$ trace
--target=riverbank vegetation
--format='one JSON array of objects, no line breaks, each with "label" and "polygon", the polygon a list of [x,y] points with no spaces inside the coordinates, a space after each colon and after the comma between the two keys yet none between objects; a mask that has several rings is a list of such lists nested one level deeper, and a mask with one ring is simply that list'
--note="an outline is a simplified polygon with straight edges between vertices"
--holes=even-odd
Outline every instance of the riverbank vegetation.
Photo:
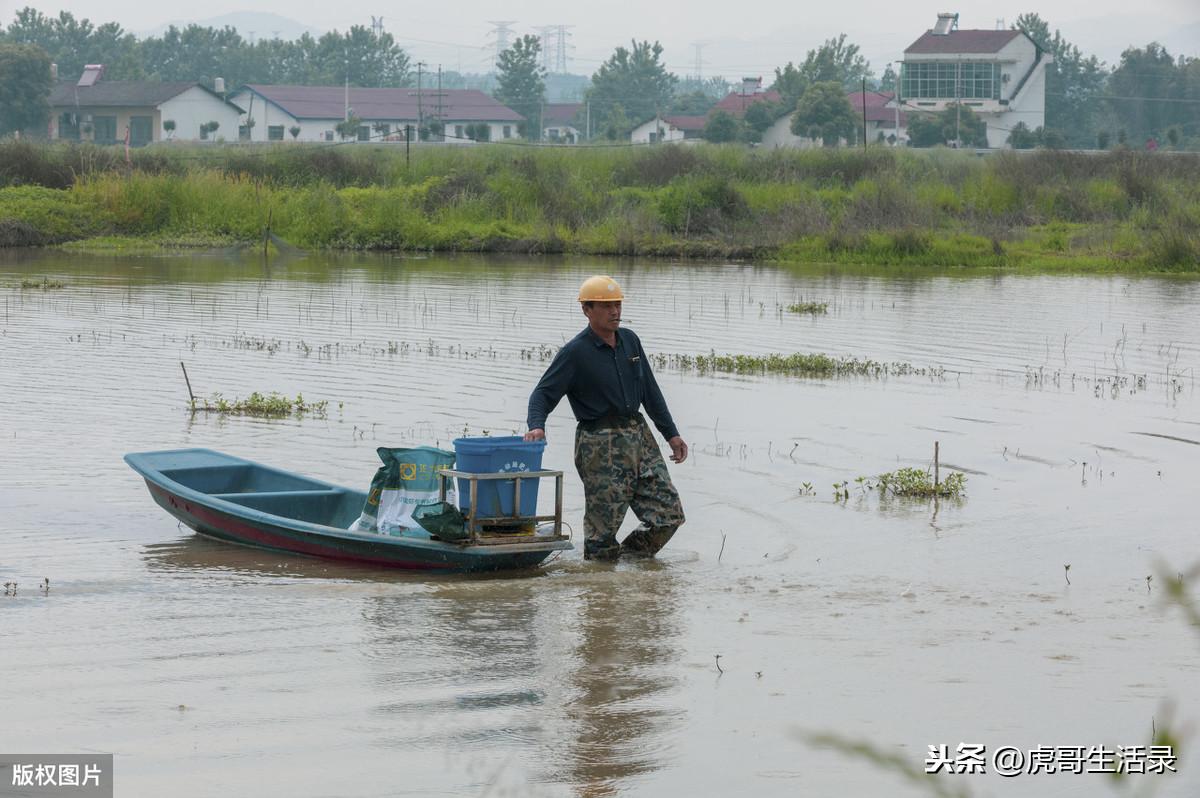
[{"label": "riverbank vegetation", "polygon": [[1122,151],[1095,154],[1046,151],[978,156],[956,151],[845,150],[771,151],[715,146],[541,148],[499,145],[414,148],[410,160],[399,147],[282,145],[261,147],[157,146],[133,151],[128,165],[117,148],[0,141],[0,246],[34,246],[86,241],[117,250],[134,240],[165,245],[233,243],[314,249],[464,251],[736,258],[849,263],[1134,271],[1200,272],[1200,155]]}]

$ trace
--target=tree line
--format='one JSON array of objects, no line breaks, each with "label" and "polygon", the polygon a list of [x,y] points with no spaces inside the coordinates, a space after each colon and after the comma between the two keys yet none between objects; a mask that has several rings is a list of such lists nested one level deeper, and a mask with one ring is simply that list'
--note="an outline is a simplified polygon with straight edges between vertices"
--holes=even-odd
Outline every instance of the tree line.
[{"label": "tree line", "polygon": [[[64,11],[53,17],[25,7],[0,36],[0,133],[25,127],[41,113],[40,105],[29,112],[27,93],[41,91],[38,70],[53,61],[63,79],[74,79],[88,63],[103,63],[109,80],[199,81],[210,85],[221,76],[231,88],[246,83],[399,87],[417,83],[410,58],[391,36],[361,26],[293,40],[267,39],[248,41],[232,27],[172,26],[160,35],[138,38],[114,22],[97,25]],[[704,137],[712,141],[757,141],[772,123],[790,114],[792,132],[832,143],[855,140],[858,118],[844,95],[863,86],[893,92],[900,80],[890,64],[878,78],[858,47],[841,34],[808,51],[804,58],[775,69],[771,87],[779,100],[753,103],[741,116],[710,111],[731,87],[723,78],[681,78],[667,70],[661,43],[635,40],[621,46],[592,74],[583,95],[588,111],[575,121],[578,129],[614,140],[625,139],[635,126],[661,115],[708,116]],[[1010,134],[1014,147],[1105,147],[1115,144],[1139,145],[1150,138],[1169,145],[1200,145],[1200,58],[1174,57],[1157,43],[1127,49],[1113,68],[1084,53],[1036,14],[1023,14],[1014,24],[1054,58],[1047,69],[1045,125],[1032,130],[1020,124]],[[541,66],[541,41],[525,35],[499,56],[494,76],[443,75],[443,88],[481,87],[529,119],[524,135],[538,138],[548,76]],[[947,115],[920,114],[908,106],[910,139],[918,147],[944,143],[955,136],[968,145],[983,140],[983,124],[968,108],[954,109],[954,125]]]}]

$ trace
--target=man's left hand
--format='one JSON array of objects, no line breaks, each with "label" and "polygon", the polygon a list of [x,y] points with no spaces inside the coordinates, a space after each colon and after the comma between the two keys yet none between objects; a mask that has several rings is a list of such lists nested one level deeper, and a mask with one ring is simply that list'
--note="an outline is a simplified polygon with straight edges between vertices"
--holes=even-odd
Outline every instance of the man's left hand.
[{"label": "man's left hand", "polygon": [[677,464],[684,462],[687,458],[688,454],[688,447],[685,441],[678,435],[668,440],[668,444],[672,452],[670,459]]}]

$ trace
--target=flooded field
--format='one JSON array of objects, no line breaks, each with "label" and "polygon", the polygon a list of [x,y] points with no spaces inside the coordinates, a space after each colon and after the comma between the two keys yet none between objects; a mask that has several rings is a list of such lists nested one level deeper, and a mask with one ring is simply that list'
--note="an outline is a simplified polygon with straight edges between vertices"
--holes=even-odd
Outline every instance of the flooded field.
[{"label": "flooded field", "polygon": [[[1175,776],[1132,775],[1123,785],[1098,774],[948,775],[935,783],[973,795],[1100,796],[1153,787],[1157,796],[1195,795],[1200,786],[1200,633],[1165,599],[1170,580],[1199,559],[1193,498],[1200,472],[1200,282],[1162,279],[789,269],[761,266],[492,259],[308,258],[271,262],[213,257],[125,258],[0,253],[0,581],[19,585],[0,599],[0,752],[115,753],[117,795],[385,796],[927,795],[884,765],[812,745],[807,734],[832,734],[922,770],[930,745],[1036,748],[1146,745],[1166,728],[1182,739]],[[572,419],[565,401],[550,419],[545,466],[567,470],[566,511],[579,547],[533,573],[496,577],[406,575],[245,549],[194,536],[158,508],[120,457],[130,451],[203,445],[365,490],[377,465],[377,445],[442,444],[462,434],[523,432],[527,396],[554,348],[584,326],[573,294],[583,276],[611,271],[626,288],[625,318],[653,355],[811,353],[912,365],[914,374],[826,378],[698,372],[676,357],[657,374],[693,457],[672,470],[690,519],[657,561],[597,565],[581,560],[582,491],[571,467]],[[198,395],[277,391],[329,402],[327,416],[269,420],[188,412],[181,360]],[[967,473],[961,501],[882,500],[856,478],[929,463],[937,440],[943,468]],[[828,303],[827,314],[790,313],[791,303]]]}]

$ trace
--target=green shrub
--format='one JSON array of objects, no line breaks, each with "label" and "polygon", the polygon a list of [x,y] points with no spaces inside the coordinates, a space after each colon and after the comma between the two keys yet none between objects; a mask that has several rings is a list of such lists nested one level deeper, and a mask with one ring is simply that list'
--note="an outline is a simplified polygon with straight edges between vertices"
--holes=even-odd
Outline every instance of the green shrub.
[{"label": "green shrub", "polygon": [[729,180],[715,177],[677,178],[660,193],[658,207],[660,218],[664,227],[672,232],[695,233],[710,232],[719,227],[722,222],[739,218],[747,214],[748,208],[746,201]]}]

